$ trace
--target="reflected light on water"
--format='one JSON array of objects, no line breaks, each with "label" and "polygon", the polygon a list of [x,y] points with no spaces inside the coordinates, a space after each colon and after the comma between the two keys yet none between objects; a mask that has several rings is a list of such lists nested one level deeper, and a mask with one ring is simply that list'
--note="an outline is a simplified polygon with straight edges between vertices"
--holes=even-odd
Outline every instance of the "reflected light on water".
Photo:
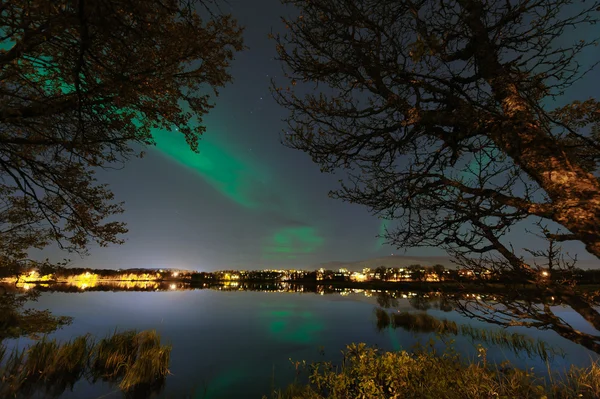
[{"label": "reflected light on water", "polygon": [[[473,302],[488,301],[497,303],[498,299],[496,294],[479,292],[472,293],[456,292],[449,292],[442,295],[440,292],[421,292],[377,289],[350,288],[326,284],[312,285],[295,284],[286,282],[272,282],[252,283],[237,281],[220,282],[212,284],[204,282],[191,284],[187,282],[169,282],[153,280],[136,280],[130,281],[99,278],[93,272],[88,275],[84,273],[75,278],[61,282],[20,282],[16,284],[16,288],[27,292],[37,287],[45,290],[70,292],[85,291],[158,291],[201,290],[205,289],[223,291],[258,291],[268,293],[310,293],[320,295],[339,295],[345,297],[352,295],[359,295],[369,298],[379,298],[382,294],[396,299],[413,300],[420,299],[433,302],[441,300],[465,300]],[[561,305],[561,300],[557,297],[547,297],[546,300],[551,302],[553,306]],[[15,285],[0,280],[2,286],[14,289]],[[538,301],[544,301],[543,297],[531,299]],[[121,275],[122,278],[130,275]]]}]

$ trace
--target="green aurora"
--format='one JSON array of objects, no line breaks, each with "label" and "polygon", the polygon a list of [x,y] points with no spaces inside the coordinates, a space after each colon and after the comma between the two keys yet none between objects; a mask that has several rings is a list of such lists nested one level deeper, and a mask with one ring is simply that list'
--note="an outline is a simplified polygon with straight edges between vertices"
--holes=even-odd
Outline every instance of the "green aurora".
[{"label": "green aurora", "polygon": [[198,153],[191,151],[184,138],[174,132],[168,132],[156,130],[153,133],[158,150],[181,165],[196,172],[215,189],[228,199],[243,207],[250,209],[257,209],[262,205],[256,199],[256,184],[266,185],[271,178],[268,174],[252,161],[243,159],[219,144],[206,139],[201,140]]},{"label": "green aurora", "polygon": [[[283,199],[283,204],[277,209],[261,200],[266,193],[280,194],[273,189],[276,185],[274,178],[267,168],[247,156],[242,156],[227,146],[204,136],[200,144],[198,153],[191,151],[183,136],[173,132],[158,129],[154,129],[152,133],[156,143],[156,149],[178,164],[195,172],[212,187],[227,199],[244,208],[254,211],[275,211],[287,216],[296,214],[296,219],[305,221],[304,213],[291,199],[288,193],[279,196]],[[314,253],[325,244],[325,240],[317,227],[311,226],[283,226],[264,238],[263,259],[274,261],[294,260],[303,255]],[[47,74],[40,70],[38,74],[42,84],[49,89],[60,89],[63,94],[71,90],[63,83],[56,87],[55,83],[42,81]],[[6,40],[0,43],[0,50],[6,51],[14,46],[14,42]],[[384,245],[384,240],[377,238],[377,249]],[[383,221],[380,233],[387,222]]]},{"label": "green aurora", "polygon": [[279,260],[283,257],[285,259],[294,259],[301,254],[309,254],[314,252],[323,245],[324,239],[318,234],[318,230],[312,227],[286,227],[277,231],[267,240],[267,244],[264,249],[266,254],[265,257],[268,259]]},{"label": "green aurora", "polygon": [[[279,195],[283,200],[279,207],[274,207],[260,201],[266,193],[280,194],[274,190],[274,177],[263,167],[254,160],[239,155],[224,145],[206,138],[201,141],[198,153],[191,151],[184,138],[174,132],[155,130],[153,133],[158,151],[179,164],[195,172],[212,187],[227,199],[244,208],[255,212],[275,211],[285,215],[299,213],[296,206],[287,195]],[[262,252],[264,260],[277,261],[296,259],[300,256],[316,252],[325,242],[317,227],[311,226],[283,226],[275,231],[269,236],[264,238]],[[297,219],[306,220],[301,214]]]},{"label": "green aurora", "polygon": [[265,308],[260,315],[268,329],[269,336],[276,341],[299,344],[316,344],[319,333],[324,330],[324,324],[318,320],[313,312],[307,311],[299,308],[297,304],[284,302],[276,305],[269,303],[261,303],[261,307]]}]

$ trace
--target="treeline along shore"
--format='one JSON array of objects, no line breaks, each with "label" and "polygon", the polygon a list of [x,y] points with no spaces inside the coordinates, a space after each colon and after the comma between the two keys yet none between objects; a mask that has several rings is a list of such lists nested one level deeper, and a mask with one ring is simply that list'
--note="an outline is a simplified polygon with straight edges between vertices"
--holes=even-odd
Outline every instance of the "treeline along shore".
[{"label": "treeline along shore", "polygon": [[[285,283],[299,285],[310,291],[317,286],[356,289],[411,290],[423,292],[436,291],[475,291],[484,284],[486,293],[501,292],[506,289],[506,284],[519,284],[524,291],[535,290],[538,284],[546,281],[558,282],[562,281],[583,286],[590,290],[597,289],[600,284],[600,270],[590,269],[556,270],[540,269],[538,281],[521,280],[508,273],[498,273],[488,272],[478,273],[465,269],[451,269],[438,264],[430,267],[414,265],[405,268],[379,267],[374,269],[366,268],[359,272],[351,272],[344,268],[333,270],[318,269],[313,271],[301,270],[227,270],[211,272],[195,272],[187,270],[152,269],[98,269],[57,267],[49,269],[23,269],[15,273],[5,273],[0,276],[0,280],[5,283],[14,283],[18,287],[29,289],[35,286],[47,287],[52,284],[68,284],[80,289],[89,289],[101,284],[120,283],[125,288],[134,288],[133,283],[147,289],[160,288],[156,283],[164,283],[167,288],[180,288],[183,283],[190,287],[217,286],[237,287],[241,284],[253,287],[257,284]],[[144,283],[153,283],[143,287]]]}]

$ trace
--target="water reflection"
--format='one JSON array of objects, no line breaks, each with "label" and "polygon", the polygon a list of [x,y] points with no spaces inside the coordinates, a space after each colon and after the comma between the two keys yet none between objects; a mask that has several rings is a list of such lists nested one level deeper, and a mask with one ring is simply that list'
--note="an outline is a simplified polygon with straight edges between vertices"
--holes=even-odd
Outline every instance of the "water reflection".
[{"label": "water reflection", "polygon": [[[318,284],[302,284],[283,282],[232,282],[198,283],[158,281],[127,281],[77,280],[72,282],[56,283],[19,283],[15,285],[0,283],[0,287],[8,292],[15,291],[25,292],[33,289],[43,292],[75,292],[116,291],[147,292],[201,290],[205,289],[230,292],[235,291],[249,291],[271,293],[309,293],[323,295],[337,295],[341,296],[356,295],[361,295],[367,298],[373,298],[380,307],[385,308],[397,307],[399,299],[407,299],[409,304],[415,309],[425,311],[431,309],[437,309],[447,312],[455,310],[459,302],[492,302],[503,303],[506,296],[498,292],[489,293],[477,292],[455,292],[429,291],[420,287],[414,291],[400,290],[349,288],[336,285]],[[520,298],[511,298],[511,302],[526,303],[539,303],[551,306],[556,306],[562,304],[561,297],[522,294]]]},{"label": "water reflection", "polygon": [[[31,283],[17,284],[16,289],[23,291],[28,291],[34,288],[42,292],[74,292],[117,291],[145,292],[202,290],[206,289],[229,292],[234,291],[249,291],[269,293],[302,293],[324,295],[337,295],[341,296],[356,295],[372,298],[382,307],[388,308],[397,306],[399,299],[407,299],[410,304],[417,309],[424,310],[432,308],[448,311],[453,310],[450,300],[463,297],[467,298],[471,296],[481,298],[483,294],[443,294],[439,292],[399,291],[375,289],[347,288],[331,285],[301,284],[282,282],[266,282],[260,283],[240,282],[202,283],[197,284],[182,282],[136,281],[102,281],[96,280],[85,282],[79,281],[71,283],[35,284]],[[15,285],[1,284],[8,291],[15,290]]]},{"label": "water reflection", "polygon": [[[338,284],[303,284],[279,281],[250,282],[246,281],[200,282],[137,280],[123,281],[108,281],[95,278],[91,273],[63,283],[28,283],[18,284],[6,289],[15,289],[23,291],[58,292],[125,291],[155,292],[168,291],[213,290],[229,292],[234,291],[251,291],[269,293],[302,293],[345,297],[349,296],[371,298],[382,308],[387,309],[397,307],[400,299],[418,311],[439,310],[443,312],[456,311],[471,318],[493,324],[496,319],[500,320],[496,324],[504,326],[500,317],[507,313],[507,307],[513,314],[516,308],[523,315],[533,315],[531,319],[538,322],[542,329],[553,330],[561,336],[600,354],[600,343],[597,342],[598,336],[596,332],[586,333],[556,316],[553,309],[559,309],[563,303],[572,306],[573,298],[564,298],[560,296],[548,295],[541,291],[531,289],[520,291],[517,297],[512,290],[508,293],[488,287],[486,291],[472,292],[460,291],[456,289],[442,292],[439,285],[433,292],[431,286],[415,285],[413,291],[407,291],[348,287]],[[598,300],[598,293],[590,292],[591,300]],[[284,322],[280,320],[277,325]]]},{"label": "water reflection", "polygon": [[[364,342],[386,350],[410,349],[417,340],[426,340],[440,332],[439,326],[423,316],[419,319],[396,317],[391,315],[426,308],[431,316],[453,320],[458,328],[445,328],[451,340],[456,340],[460,353],[472,356],[473,350],[467,330],[460,326],[471,323],[454,313],[445,313],[461,300],[498,299],[498,293],[446,293],[422,290],[389,291],[378,289],[346,288],[333,284],[293,284],[288,282],[250,283],[237,281],[221,284],[202,283],[195,285],[172,281],[157,284],[137,281],[129,284],[120,283],[87,285],[52,284],[31,289],[26,292],[60,292],[42,295],[38,308],[75,317],[73,325],[57,332],[55,336],[62,341],[89,332],[102,335],[111,332],[114,328],[157,329],[167,342],[173,344],[172,373],[167,379],[163,397],[186,397],[191,391],[202,392],[205,383],[208,388],[206,398],[260,397],[268,392],[274,371],[277,386],[288,384],[289,358],[308,361],[339,360],[340,349],[350,342]],[[572,363],[584,364],[588,353],[564,343],[560,338],[541,333],[541,337],[556,345],[564,345],[570,356],[569,360],[555,359],[561,368]],[[85,393],[78,390],[75,397],[98,397],[105,392],[101,383],[88,387],[84,383]],[[384,308],[389,321],[381,320],[379,333],[375,328],[374,304]],[[513,359],[513,352],[498,351],[493,354],[495,360]],[[545,365],[528,360],[516,363],[521,367]],[[416,328],[420,323],[428,328],[420,330]],[[80,293],[74,301],[72,293]]]},{"label": "water reflection", "polygon": [[440,319],[423,312],[387,312],[381,308],[375,308],[377,330],[381,331],[388,328],[397,329],[420,333],[435,333],[442,339],[449,336],[465,336],[473,343],[479,342],[488,346],[495,346],[511,350],[517,355],[523,353],[530,357],[539,357],[545,362],[552,360],[557,355],[565,358],[565,353],[562,349],[549,345],[546,341],[539,339],[534,339],[518,332],[509,332],[503,329],[492,330],[474,327],[467,324],[461,324],[445,319]]}]

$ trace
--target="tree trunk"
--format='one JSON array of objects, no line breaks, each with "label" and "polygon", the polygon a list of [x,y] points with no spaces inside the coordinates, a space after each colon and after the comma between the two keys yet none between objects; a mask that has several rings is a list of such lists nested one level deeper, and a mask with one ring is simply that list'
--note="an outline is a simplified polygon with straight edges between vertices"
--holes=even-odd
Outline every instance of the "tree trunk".
[{"label": "tree trunk", "polygon": [[506,120],[490,133],[490,137],[498,147],[502,150],[545,191],[552,202],[553,210],[551,218],[574,234],[576,239],[584,243],[588,252],[600,258],[600,183],[598,179],[571,160],[554,138],[540,128],[539,124],[525,99],[520,95],[511,73],[500,62],[496,47],[490,40],[483,19],[483,7],[479,0],[461,0],[461,4],[468,13],[467,22],[472,33],[472,46],[476,62],[482,76],[490,86],[496,99],[501,105]]}]

